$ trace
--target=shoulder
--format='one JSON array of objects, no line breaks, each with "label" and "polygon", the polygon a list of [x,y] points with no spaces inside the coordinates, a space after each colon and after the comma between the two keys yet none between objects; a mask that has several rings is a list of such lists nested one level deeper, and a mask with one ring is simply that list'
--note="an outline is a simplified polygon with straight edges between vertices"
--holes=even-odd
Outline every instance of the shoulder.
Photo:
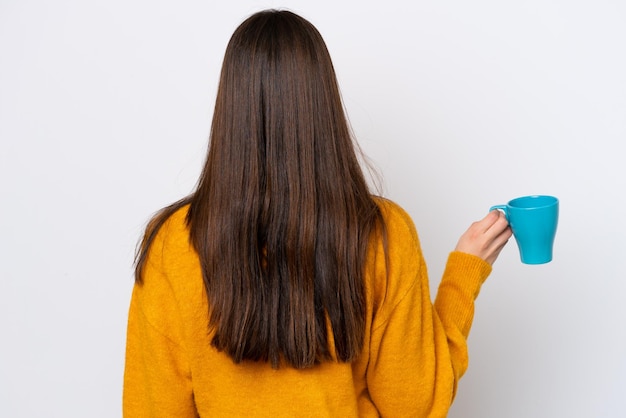
[{"label": "shoulder", "polygon": [[426,263],[423,257],[417,232],[411,217],[401,206],[390,200],[378,197],[373,198],[380,209],[384,224],[376,238],[370,241],[366,278],[366,290],[372,314],[372,330],[387,323],[403,302],[411,304],[424,295],[429,295]]},{"label": "shoulder", "polygon": [[164,213],[157,214],[156,217],[161,216],[166,216],[156,232],[155,238],[151,248],[151,253],[166,251],[172,251],[177,249],[188,248],[189,240],[189,230],[187,222],[187,217],[189,210],[189,203],[172,210],[170,214]]},{"label": "shoulder", "polygon": [[190,245],[186,217],[188,206],[182,206],[176,209],[172,206],[161,211],[153,218],[162,221],[155,232],[154,238],[150,244],[142,272],[142,281],[135,284],[131,304],[131,314],[140,315],[151,327],[170,340],[178,344],[182,339],[182,328],[180,324],[180,320],[182,313],[181,306],[187,306],[180,303],[196,293],[196,288],[201,287],[201,279],[199,285],[192,280],[187,280],[197,263],[195,253]]},{"label": "shoulder", "polygon": [[409,214],[397,203],[389,199],[382,197],[378,196],[374,196],[373,199],[379,208],[386,222],[394,224],[399,223],[408,226],[413,226],[413,222]]},{"label": "shoulder", "polygon": [[157,225],[148,225],[148,229],[153,228],[153,238],[149,244],[142,277],[144,282],[159,282],[154,278],[160,276],[168,281],[174,277],[179,270],[185,270],[198,263],[197,255],[190,240],[190,233],[187,221],[187,215],[189,211],[189,204],[175,206],[171,205],[157,213],[151,222]]},{"label": "shoulder", "polygon": [[186,234],[188,233],[187,222],[187,217],[189,210],[190,206],[189,204],[185,204],[175,209],[169,216],[168,216],[159,232],[165,234],[165,236]]},{"label": "shoulder", "polygon": [[416,228],[412,219],[405,209],[398,204],[386,198],[375,196],[374,200],[380,210],[384,222],[385,232],[388,240],[393,241],[405,241],[409,245],[417,245],[419,248],[419,240]]},{"label": "shoulder", "polygon": [[199,259],[190,239],[189,228],[187,222],[187,216],[190,206],[184,203],[167,207],[156,214],[152,221],[157,223],[147,228],[154,228],[152,240],[149,245],[146,258],[143,265],[141,287],[146,296],[152,294],[159,296],[155,298],[163,302],[165,293],[172,293],[176,294],[185,293],[185,289],[199,273]]}]

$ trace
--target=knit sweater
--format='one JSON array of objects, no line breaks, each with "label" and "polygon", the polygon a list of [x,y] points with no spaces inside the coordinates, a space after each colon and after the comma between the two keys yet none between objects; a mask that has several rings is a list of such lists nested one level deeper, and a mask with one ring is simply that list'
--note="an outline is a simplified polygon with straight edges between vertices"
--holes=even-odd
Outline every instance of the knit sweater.
[{"label": "knit sweater", "polygon": [[277,370],[267,363],[246,361],[237,365],[225,354],[213,348],[208,330],[208,304],[197,254],[191,245],[185,219],[188,207],[184,207],[172,215],[161,228],[150,249],[142,283],[134,285],[129,312],[123,398],[124,417],[334,417],[445,417],[452,403],[459,380],[468,367],[467,340],[473,317],[475,299],[483,282],[491,272],[491,265],[477,257],[456,251],[450,254],[434,304],[431,300],[426,266],[413,222],[404,210],[390,201],[377,199],[387,227],[387,258],[382,242],[370,242],[365,268],[366,312],[365,342],[360,356],[352,363],[328,361],[307,369],[297,369],[282,365]]}]

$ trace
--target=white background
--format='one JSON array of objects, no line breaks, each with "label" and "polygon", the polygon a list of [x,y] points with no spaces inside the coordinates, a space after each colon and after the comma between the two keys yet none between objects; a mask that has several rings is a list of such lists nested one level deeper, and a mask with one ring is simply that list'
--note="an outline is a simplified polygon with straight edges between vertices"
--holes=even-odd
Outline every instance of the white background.
[{"label": "white background", "polygon": [[526,194],[553,194],[561,199],[561,215],[553,263],[540,266],[521,265],[514,241],[503,252],[479,298],[470,343],[470,369],[462,381],[450,417],[626,417],[626,249],[624,140],[626,136],[626,3],[617,0],[443,1],[223,1],[57,0],[0,0],[0,417],[120,417],[126,317],[132,282],[133,249],[146,220],[156,210],[192,191],[204,157],[219,69],[226,44],[235,27],[248,15],[263,8],[285,6],[308,18],[321,31],[333,56],[348,113],[357,138],[382,175],[385,195],[403,205],[415,220],[429,267],[433,296],[447,256],[462,232],[492,206]]}]

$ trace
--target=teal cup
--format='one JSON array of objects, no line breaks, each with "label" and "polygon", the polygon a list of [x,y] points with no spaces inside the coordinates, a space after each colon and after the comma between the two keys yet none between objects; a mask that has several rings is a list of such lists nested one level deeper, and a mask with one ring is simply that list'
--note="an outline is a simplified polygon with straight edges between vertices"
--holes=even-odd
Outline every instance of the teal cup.
[{"label": "teal cup", "polygon": [[542,264],[550,262],[553,257],[553,246],[557,228],[559,211],[559,202],[556,197],[536,195],[516,198],[512,200],[507,204],[493,206],[490,210],[499,210],[504,213],[509,223],[518,246],[522,263],[527,264]]}]

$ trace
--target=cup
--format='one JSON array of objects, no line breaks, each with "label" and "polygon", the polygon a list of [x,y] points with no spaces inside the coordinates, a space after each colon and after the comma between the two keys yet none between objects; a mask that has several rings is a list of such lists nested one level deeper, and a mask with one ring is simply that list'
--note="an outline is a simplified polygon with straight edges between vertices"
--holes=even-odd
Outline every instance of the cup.
[{"label": "cup", "polygon": [[527,264],[542,264],[550,262],[553,257],[553,246],[558,223],[559,203],[557,197],[541,195],[535,195],[516,198],[510,201],[505,205],[493,205],[490,210],[499,210],[504,213],[509,223],[518,246],[522,263]]}]

